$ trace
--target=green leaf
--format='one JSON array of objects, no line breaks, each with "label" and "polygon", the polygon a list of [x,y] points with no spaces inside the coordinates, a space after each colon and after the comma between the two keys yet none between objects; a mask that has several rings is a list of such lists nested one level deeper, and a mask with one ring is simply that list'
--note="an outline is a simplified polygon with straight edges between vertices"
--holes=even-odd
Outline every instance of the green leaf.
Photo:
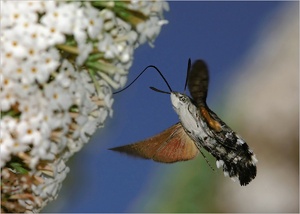
[{"label": "green leaf", "polygon": [[13,162],[14,163],[10,163],[10,166],[18,173],[23,174],[27,174],[28,172],[28,170],[24,168],[22,164],[21,163]]}]

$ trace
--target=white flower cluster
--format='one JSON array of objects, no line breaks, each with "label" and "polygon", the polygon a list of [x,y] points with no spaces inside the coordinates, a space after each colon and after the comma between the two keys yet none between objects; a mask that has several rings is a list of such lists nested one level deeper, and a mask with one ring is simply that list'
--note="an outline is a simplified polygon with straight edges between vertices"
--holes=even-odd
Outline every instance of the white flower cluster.
[{"label": "white flower cluster", "polygon": [[79,2],[33,1],[1,1],[0,29],[1,35],[0,105],[1,109],[0,131],[0,160],[2,184],[1,189],[1,212],[23,212],[27,211],[38,212],[50,201],[56,197],[63,181],[69,169],[66,165],[66,161],[86,143],[97,128],[103,126],[104,122],[108,115],[112,116],[112,105],[113,101],[111,88],[117,89],[125,85],[128,70],[132,63],[134,48],[147,41],[152,42],[159,33],[162,25],[166,23],[163,17],[163,11],[168,9],[168,3],[159,1],[151,1],[133,0],[124,2],[106,1]]}]

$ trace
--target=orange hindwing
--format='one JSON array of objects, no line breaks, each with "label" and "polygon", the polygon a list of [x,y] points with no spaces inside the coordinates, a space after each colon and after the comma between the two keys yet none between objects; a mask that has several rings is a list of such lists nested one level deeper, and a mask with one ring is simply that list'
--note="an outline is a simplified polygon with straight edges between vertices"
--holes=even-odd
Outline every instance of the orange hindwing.
[{"label": "orange hindwing", "polygon": [[192,159],[198,154],[198,150],[195,144],[186,133],[181,124],[182,123],[178,123],[158,134],[145,140],[136,143],[123,146],[117,147],[110,149],[112,150],[147,159],[152,159],[155,161],[167,163],[171,163],[179,161],[184,161]]}]

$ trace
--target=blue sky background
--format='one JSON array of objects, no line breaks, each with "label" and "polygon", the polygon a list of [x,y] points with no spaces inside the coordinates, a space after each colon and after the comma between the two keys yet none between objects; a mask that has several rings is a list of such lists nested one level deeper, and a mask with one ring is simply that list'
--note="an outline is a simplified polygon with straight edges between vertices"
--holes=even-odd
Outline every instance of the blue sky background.
[{"label": "blue sky background", "polygon": [[[134,207],[134,203],[143,193],[149,185],[158,168],[171,167],[176,167],[176,165],[166,165],[134,158],[107,150],[109,148],[136,142],[156,134],[178,122],[178,117],[172,108],[169,96],[151,91],[148,86],[153,86],[164,90],[168,90],[163,81],[154,70],[149,70],[132,86],[120,94],[115,95],[114,110],[113,118],[107,119],[105,128],[99,130],[90,142],[77,154],[70,160],[71,170],[57,200],[53,202],[44,211],[55,212],[131,212],[130,208]],[[222,116],[218,110],[221,104],[225,102],[225,94],[228,87],[227,81],[234,77],[232,71],[239,63],[251,48],[262,25],[271,19],[274,12],[287,3],[279,2],[169,2],[170,11],[165,13],[165,17],[170,23],[164,26],[155,43],[155,48],[151,48],[146,44],[138,48],[135,53],[133,64],[128,77],[128,83],[132,81],[146,66],[152,64],[156,66],[162,71],[174,91],[183,92],[188,57],[194,60],[201,58],[207,62],[210,70],[210,83],[208,97],[208,104],[222,119]]]}]

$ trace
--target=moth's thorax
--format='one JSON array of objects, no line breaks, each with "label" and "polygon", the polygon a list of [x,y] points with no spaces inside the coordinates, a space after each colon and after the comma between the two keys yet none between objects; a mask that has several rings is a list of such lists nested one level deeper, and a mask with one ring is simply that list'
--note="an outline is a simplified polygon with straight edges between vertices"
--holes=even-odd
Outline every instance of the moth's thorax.
[{"label": "moth's thorax", "polygon": [[200,114],[199,110],[192,102],[190,98],[186,95],[182,94],[178,92],[172,92],[171,95],[171,101],[174,109],[178,115],[181,122],[183,126],[187,132],[190,137],[194,139],[197,139],[198,137],[203,138],[207,135],[203,128],[203,125],[200,120],[199,115]]}]

